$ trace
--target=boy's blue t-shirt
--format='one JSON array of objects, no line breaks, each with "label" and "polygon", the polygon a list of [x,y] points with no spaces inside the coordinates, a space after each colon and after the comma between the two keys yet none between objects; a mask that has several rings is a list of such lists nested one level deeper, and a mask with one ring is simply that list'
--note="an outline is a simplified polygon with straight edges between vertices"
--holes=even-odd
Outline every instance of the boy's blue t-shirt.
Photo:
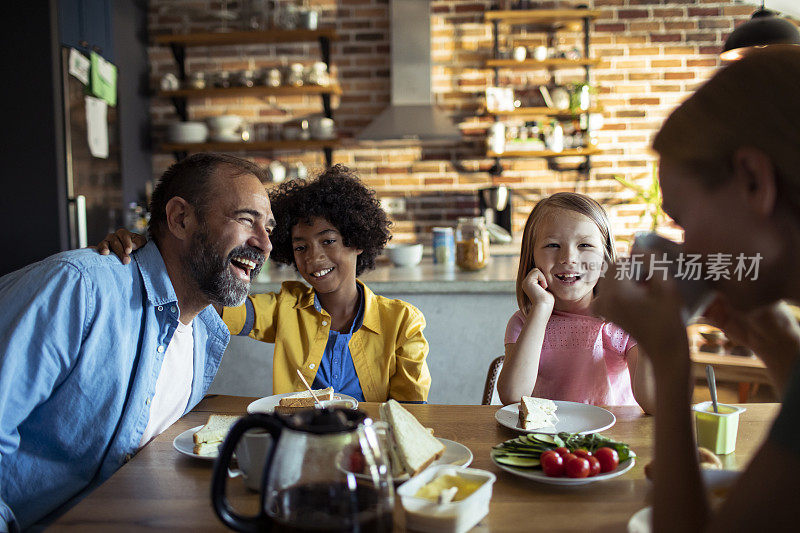
[{"label": "boy's blue t-shirt", "polygon": [[[360,328],[363,322],[364,302],[363,289],[358,285],[359,295],[359,309],[348,333],[337,332],[331,329],[319,368],[312,386],[315,389],[323,389],[332,386],[336,392],[351,396],[360,402],[365,401],[358,377],[354,365],[349,347],[349,343],[354,332]],[[317,312],[322,312],[322,307],[316,294],[314,298],[314,305]]]}]

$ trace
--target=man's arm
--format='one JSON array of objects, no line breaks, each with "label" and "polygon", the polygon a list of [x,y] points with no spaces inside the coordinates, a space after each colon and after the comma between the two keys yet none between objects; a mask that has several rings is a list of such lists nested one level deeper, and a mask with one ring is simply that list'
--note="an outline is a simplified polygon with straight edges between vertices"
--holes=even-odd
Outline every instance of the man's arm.
[{"label": "man's arm", "polygon": [[[15,453],[20,445],[19,427],[36,407],[47,399],[69,371],[80,348],[87,305],[87,292],[84,281],[77,270],[66,264],[54,271],[46,265],[39,264],[26,270],[10,274],[0,279],[0,405],[4,406],[0,412],[0,472],[6,468],[7,457]],[[8,527],[9,521],[14,519],[13,510],[0,499],[0,514]],[[6,483],[14,483],[28,490],[35,486],[35,479],[22,479],[8,480],[6,476],[2,476]]]}]

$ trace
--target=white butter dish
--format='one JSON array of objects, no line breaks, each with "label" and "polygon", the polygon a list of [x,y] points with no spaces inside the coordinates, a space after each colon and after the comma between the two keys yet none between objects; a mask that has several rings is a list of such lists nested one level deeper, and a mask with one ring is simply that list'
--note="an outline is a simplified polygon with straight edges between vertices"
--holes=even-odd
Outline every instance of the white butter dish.
[{"label": "white butter dish", "polygon": [[[469,530],[488,514],[493,485],[497,477],[493,473],[483,470],[459,467],[451,465],[437,465],[428,468],[398,487],[397,491],[405,511],[406,527],[411,530],[434,533],[444,532],[461,533]],[[480,487],[463,500],[441,504],[415,496],[420,488],[442,475],[448,474],[462,477],[469,480],[482,482]]]}]

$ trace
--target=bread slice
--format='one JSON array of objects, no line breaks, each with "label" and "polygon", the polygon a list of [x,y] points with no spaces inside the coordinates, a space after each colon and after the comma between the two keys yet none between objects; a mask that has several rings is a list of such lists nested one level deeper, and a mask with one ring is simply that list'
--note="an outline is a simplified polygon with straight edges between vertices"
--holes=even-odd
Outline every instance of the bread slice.
[{"label": "bread slice", "polygon": [[193,452],[198,455],[204,456],[208,456],[217,455],[222,441],[217,441],[213,442],[207,442],[196,444],[194,445]]},{"label": "bread slice", "polygon": [[205,425],[193,435],[195,445],[206,443],[221,443],[225,438],[230,428],[240,417],[237,415],[222,415],[212,414]]},{"label": "bread slice", "polygon": [[394,449],[394,453],[390,452],[390,457],[395,456],[400,462],[405,472],[412,476],[417,474],[426,468],[435,460],[443,455],[445,448],[443,444],[437,439],[408,411],[396,401],[391,399],[381,405],[379,409],[382,419],[388,423],[391,444]]},{"label": "bread slice", "polygon": [[557,407],[552,400],[526,396],[522,396],[519,407],[519,427],[528,430],[533,430],[553,426],[559,421],[555,414]]},{"label": "bread slice", "polygon": [[[282,398],[279,401],[279,405],[283,407],[313,407],[315,403],[309,391],[304,391],[293,395]],[[315,394],[320,401],[333,399],[334,390],[332,386],[325,389],[314,390]]]}]

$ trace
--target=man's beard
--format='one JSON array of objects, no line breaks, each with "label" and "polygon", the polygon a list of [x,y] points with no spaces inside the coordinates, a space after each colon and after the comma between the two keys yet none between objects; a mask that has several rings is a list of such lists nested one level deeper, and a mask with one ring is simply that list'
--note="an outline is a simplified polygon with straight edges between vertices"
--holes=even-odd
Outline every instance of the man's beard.
[{"label": "man's beard", "polygon": [[240,246],[232,250],[227,257],[223,257],[211,242],[207,226],[203,226],[193,235],[188,252],[183,258],[184,265],[188,270],[191,277],[196,283],[205,296],[212,302],[227,307],[235,307],[243,304],[250,290],[250,282],[244,281],[235,276],[230,268],[232,258],[237,257],[248,259],[257,264],[249,273],[251,282],[257,276],[261,269],[265,259],[263,253],[252,247],[245,245]]}]

